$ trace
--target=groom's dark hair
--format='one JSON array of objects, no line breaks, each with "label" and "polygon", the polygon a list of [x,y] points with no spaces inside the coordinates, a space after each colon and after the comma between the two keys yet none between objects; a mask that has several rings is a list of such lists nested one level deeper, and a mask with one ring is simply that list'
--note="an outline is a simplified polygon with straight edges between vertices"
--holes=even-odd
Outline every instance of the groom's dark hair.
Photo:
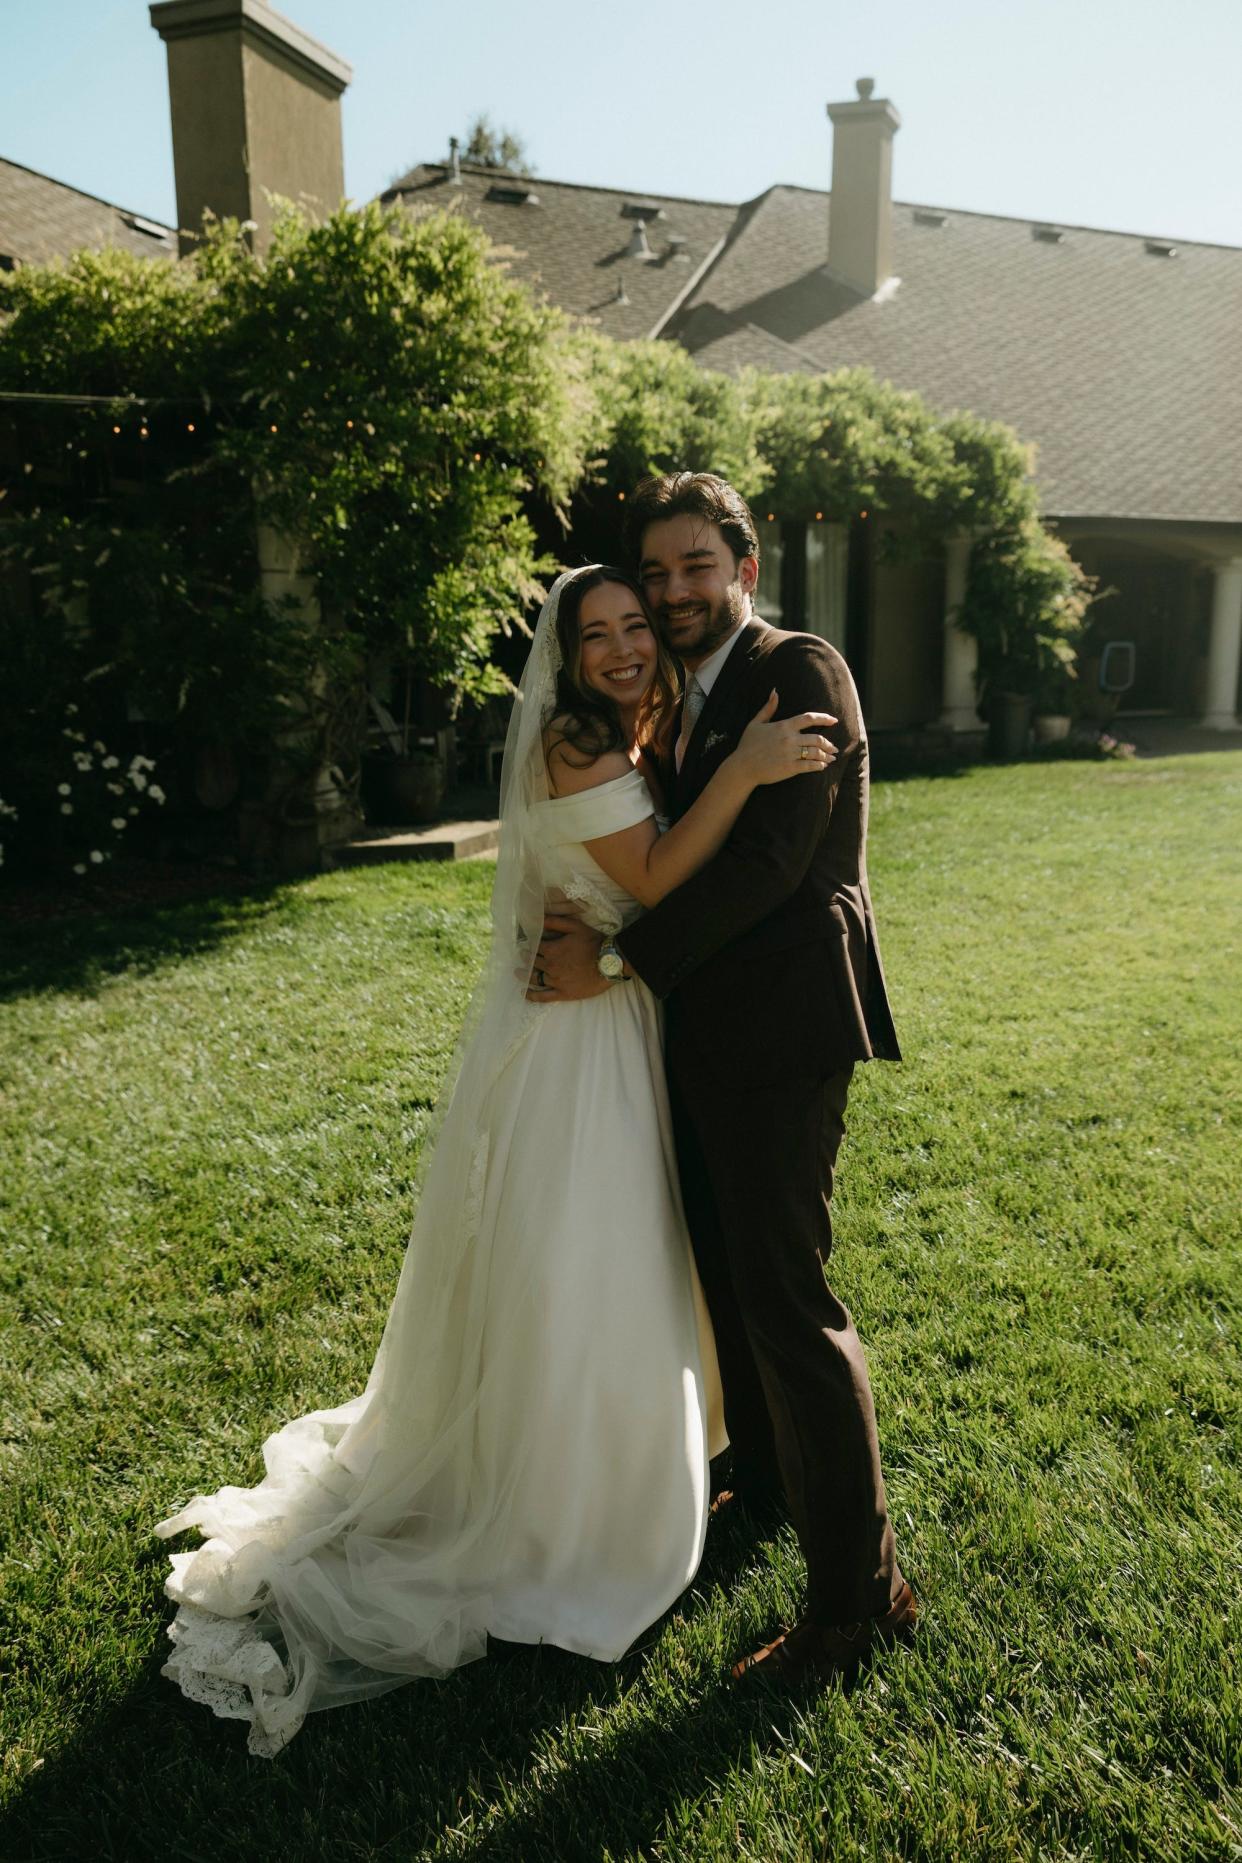
[{"label": "groom's dark hair", "polygon": [[760,554],[755,520],[744,498],[724,479],[714,473],[682,471],[649,477],[640,483],[626,507],[625,542],[632,561],[639,562],[644,531],[651,523],[686,514],[716,523],[735,558]]}]

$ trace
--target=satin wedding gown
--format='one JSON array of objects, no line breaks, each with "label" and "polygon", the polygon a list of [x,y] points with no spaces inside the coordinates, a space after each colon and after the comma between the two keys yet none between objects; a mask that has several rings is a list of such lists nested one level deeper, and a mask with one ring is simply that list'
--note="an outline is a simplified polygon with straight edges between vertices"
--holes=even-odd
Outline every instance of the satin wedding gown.
[{"label": "satin wedding gown", "polygon": [[[163,1538],[197,1526],[207,1543],[173,1558],[166,1589],[178,1605],[166,1675],[218,1714],[250,1722],[250,1751],[270,1758],[295,1734],[306,1713],[446,1672],[485,1654],[488,1635],[614,1660],[684,1591],[701,1560],[709,1504],[708,1457],[725,1445],[714,1346],[684,1227],[663,1071],[659,1004],[636,979],[579,1004],[522,1005],[484,1071],[471,1073],[487,1027],[471,1040],[432,1155],[405,1264],[368,1390],[346,1403],[293,1420],[264,1443],[265,1480],[197,1498],[155,1529]],[[601,931],[616,931],[639,909],[594,863],[582,841],[636,824],[654,812],[644,780],[635,772],[582,793],[533,802],[527,832],[544,889],[561,889]],[[436,1223],[461,1228],[453,1248],[440,1248]]]}]

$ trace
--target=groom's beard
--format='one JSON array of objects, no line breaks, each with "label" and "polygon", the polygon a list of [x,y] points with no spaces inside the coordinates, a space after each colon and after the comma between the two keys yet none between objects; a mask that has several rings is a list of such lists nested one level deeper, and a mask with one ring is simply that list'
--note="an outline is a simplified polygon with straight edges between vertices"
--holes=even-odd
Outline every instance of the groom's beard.
[{"label": "groom's beard", "polygon": [[670,632],[667,607],[662,603],[657,614],[661,636],[670,650],[682,660],[698,664],[709,657],[735,630],[747,615],[747,598],[738,582],[728,586],[720,600],[708,608],[693,631],[686,629]]}]

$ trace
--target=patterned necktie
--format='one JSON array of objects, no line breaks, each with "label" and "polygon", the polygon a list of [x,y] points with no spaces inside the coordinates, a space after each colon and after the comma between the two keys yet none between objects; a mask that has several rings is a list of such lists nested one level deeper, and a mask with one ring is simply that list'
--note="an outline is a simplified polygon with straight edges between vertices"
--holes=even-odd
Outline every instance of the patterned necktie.
[{"label": "patterned necktie", "polygon": [[676,749],[676,761],[678,772],[681,769],[691,736],[706,700],[706,695],[696,676],[692,675],[684,701],[682,726]]}]

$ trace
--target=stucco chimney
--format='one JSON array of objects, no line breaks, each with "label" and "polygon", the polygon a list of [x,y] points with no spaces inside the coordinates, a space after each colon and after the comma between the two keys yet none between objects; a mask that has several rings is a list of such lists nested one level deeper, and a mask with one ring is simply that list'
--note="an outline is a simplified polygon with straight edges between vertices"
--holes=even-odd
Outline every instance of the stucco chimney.
[{"label": "stucco chimney", "polygon": [[891,191],[892,139],[901,119],[889,100],[873,98],[874,80],[862,77],[856,81],[858,100],[826,106],[833,125],[833,153],[828,255],[828,268],[837,278],[871,297],[891,276]]},{"label": "stucco chimney", "polygon": [[345,193],[339,98],[353,75],[347,64],[261,0],[162,0],[150,6],[150,21],[167,45],[178,220],[183,251],[194,244],[205,211],[257,223],[252,242],[260,252],[268,243],[273,215],[264,190],[296,200],[320,216],[335,210]]}]

